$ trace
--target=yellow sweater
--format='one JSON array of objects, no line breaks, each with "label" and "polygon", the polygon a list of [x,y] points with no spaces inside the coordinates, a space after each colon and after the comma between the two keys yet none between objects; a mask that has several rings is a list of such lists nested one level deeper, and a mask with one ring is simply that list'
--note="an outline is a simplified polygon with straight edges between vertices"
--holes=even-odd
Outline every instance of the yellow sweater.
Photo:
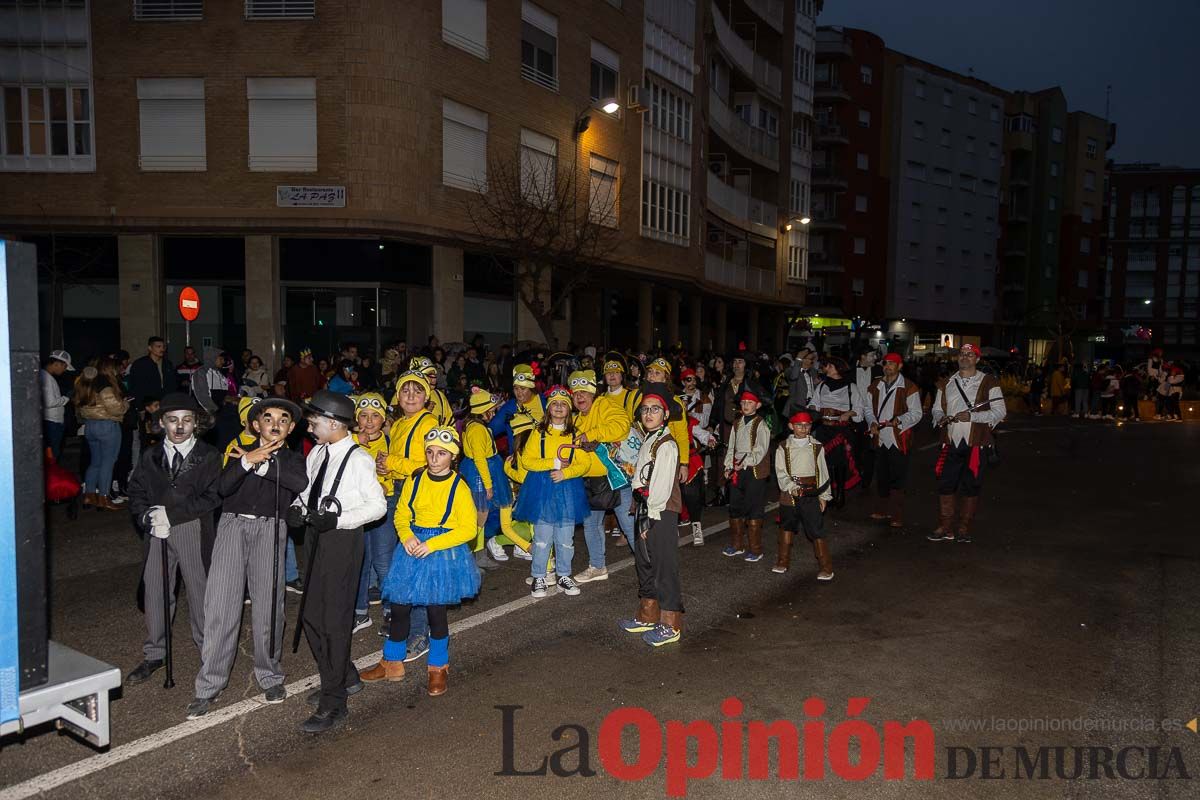
[{"label": "yellow sweater", "polygon": [[433,413],[423,411],[411,417],[402,417],[394,423],[389,434],[390,438],[389,452],[386,462],[388,477],[394,480],[407,480],[415,470],[425,465],[424,440],[429,431],[438,425]]},{"label": "yellow sweater", "polygon": [[[389,453],[389,437],[385,434],[380,436],[373,441],[365,441],[359,433],[353,434],[355,440],[371,457],[373,463],[380,453]],[[377,472],[376,476],[384,491],[385,495],[390,497],[394,492],[394,479],[389,475],[380,475]]]},{"label": "yellow sweater", "polygon": [[[610,443],[621,443],[628,435],[631,424],[630,419],[625,416],[622,410],[615,405],[598,398],[586,414],[576,413],[574,421],[577,435],[585,435],[589,442]],[[607,475],[607,470],[604,464],[593,452],[585,453],[577,451],[577,457],[585,457],[588,463],[586,477],[603,477]]]},{"label": "yellow sweater", "polygon": [[[572,443],[572,437],[551,427],[543,435],[537,428],[530,432],[519,458],[520,466],[516,471],[522,483],[526,472],[550,471],[555,469],[555,460],[559,446]],[[581,451],[570,451],[573,457],[561,466],[565,478],[574,478],[581,477],[588,471],[589,459],[583,458]]]},{"label": "yellow sweater", "polygon": [[[679,465],[687,465],[690,457],[690,437],[687,424],[686,412],[680,420],[668,420],[668,429],[679,448]],[[632,408],[636,409],[641,403],[642,393],[641,389],[631,390],[626,393],[634,396]],[[681,409],[686,409],[687,405],[684,398],[675,395],[674,399]]]},{"label": "yellow sweater", "polygon": [[[469,488],[455,471],[444,479],[438,480],[427,474],[422,474],[419,480],[408,480],[402,488],[394,517],[395,526],[401,542],[406,542],[415,535],[411,528],[414,524],[423,527],[444,527],[448,530],[425,541],[426,546],[432,551],[447,549],[464,544],[477,537],[476,511]],[[457,484],[450,512],[444,523],[451,488]]]},{"label": "yellow sweater", "polygon": [[497,453],[496,447],[490,431],[486,425],[480,422],[473,422],[469,421],[465,426],[463,434],[463,457],[471,459],[475,464],[484,485],[489,490],[493,488],[491,474],[487,463],[489,458]]},{"label": "yellow sweater", "polygon": [[619,409],[626,419],[632,422],[636,405],[636,393],[626,388],[622,387],[618,392],[606,392],[602,395],[598,396],[596,400],[597,403],[603,402]]},{"label": "yellow sweater", "polygon": [[243,448],[249,447],[256,441],[257,437],[253,434],[244,430],[239,433],[237,437],[228,444],[224,452],[222,466],[223,467],[227,465],[229,461],[232,449],[236,446]]},{"label": "yellow sweater", "polygon": [[437,420],[439,425],[443,426],[452,424],[453,420],[453,410],[446,394],[439,389],[434,389],[432,394],[429,400],[431,413],[433,413]]}]

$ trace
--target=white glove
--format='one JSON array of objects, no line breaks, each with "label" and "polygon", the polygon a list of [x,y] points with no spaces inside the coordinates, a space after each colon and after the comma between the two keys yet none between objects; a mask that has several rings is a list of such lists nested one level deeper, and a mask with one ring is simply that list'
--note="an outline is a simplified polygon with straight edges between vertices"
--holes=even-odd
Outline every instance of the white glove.
[{"label": "white glove", "polygon": [[165,539],[169,536],[170,528],[169,526],[164,526],[154,525],[151,529],[151,534],[155,537],[161,539]]},{"label": "white glove", "polygon": [[159,505],[150,507],[148,515],[148,519],[152,527],[161,527],[169,530],[170,522],[164,506]]}]

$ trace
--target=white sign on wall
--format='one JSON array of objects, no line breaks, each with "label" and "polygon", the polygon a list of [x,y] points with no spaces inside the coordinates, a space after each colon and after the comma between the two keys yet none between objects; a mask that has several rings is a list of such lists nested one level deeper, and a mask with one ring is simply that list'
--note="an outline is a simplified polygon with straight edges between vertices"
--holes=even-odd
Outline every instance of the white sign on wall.
[{"label": "white sign on wall", "polygon": [[344,208],[346,204],[346,188],[342,186],[277,186],[277,207],[286,207]]}]

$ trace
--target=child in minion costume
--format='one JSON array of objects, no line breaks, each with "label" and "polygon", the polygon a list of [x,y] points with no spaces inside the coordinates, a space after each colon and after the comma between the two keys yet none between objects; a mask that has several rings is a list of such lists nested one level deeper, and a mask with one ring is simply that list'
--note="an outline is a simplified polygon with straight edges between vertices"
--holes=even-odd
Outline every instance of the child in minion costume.
[{"label": "child in minion costume", "polygon": [[426,379],[429,389],[429,407],[439,425],[448,425],[453,424],[453,410],[446,394],[436,387],[437,367],[430,358],[422,356],[412,358],[409,365],[409,371],[421,373]]},{"label": "child in minion costume", "polygon": [[624,384],[626,373],[625,359],[619,354],[613,350],[606,354],[603,362],[602,371],[604,390],[597,398],[597,403],[605,403],[618,409],[632,423],[636,407],[636,391],[628,389]]},{"label": "child in minion costume", "polygon": [[521,413],[527,414],[535,424],[541,422],[544,412],[545,404],[543,399],[536,391],[537,377],[532,366],[528,364],[517,364],[512,371],[513,396],[499,406],[488,424],[494,438],[504,435],[508,437],[509,454],[517,452],[513,442],[517,432],[513,430],[515,417]]},{"label": "child in minion costume", "polygon": [[249,449],[257,440],[257,434],[253,430],[249,421],[249,413],[255,404],[259,403],[262,398],[251,396],[244,396],[239,399],[238,406],[238,414],[242,429],[234,439],[226,446],[223,457],[222,468],[228,464],[231,451],[236,447],[243,449]]},{"label": "child in minion costume", "polygon": [[[525,479],[526,471],[520,461],[520,453],[530,433],[538,424],[528,412],[522,410],[515,414],[509,424],[513,438],[510,444],[510,454],[503,462],[503,470],[513,492],[518,492]],[[533,535],[533,525],[513,519],[513,507],[500,507],[499,520],[502,533],[494,537],[498,546],[509,544],[514,545],[513,556],[525,560],[532,560],[531,552]]]},{"label": "child in minion costume", "polygon": [[446,608],[478,594],[482,580],[468,544],[478,536],[476,511],[467,482],[453,469],[462,447],[455,428],[441,425],[428,431],[423,441],[427,465],[415,471],[400,490],[394,521],[403,550],[395,555],[383,588],[383,596],[392,606],[389,634],[380,663],[360,675],[367,682],[402,680],[411,611],[418,606],[426,608],[430,627],[427,692],[431,697],[446,693],[449,668],[449,629]]},{"label": "child in minion costume", "polygon": [[497,561],[508,561],[508,556],[501,545],[495,543],[495,537],[500,531],[500,510],[511,506],[513,500],[508,478],[505,474],[503,460],[499,454],[487,423],[495,416],[498,399],[478,387],[474,387],[469,402],[469,415],[464,425],[462,439],[464,455],[458,470],[469,487],[476,507],[478,533],[475,545],[477,566],[484,569],[496,568],[482,552],[486,541],[487,553]]}]

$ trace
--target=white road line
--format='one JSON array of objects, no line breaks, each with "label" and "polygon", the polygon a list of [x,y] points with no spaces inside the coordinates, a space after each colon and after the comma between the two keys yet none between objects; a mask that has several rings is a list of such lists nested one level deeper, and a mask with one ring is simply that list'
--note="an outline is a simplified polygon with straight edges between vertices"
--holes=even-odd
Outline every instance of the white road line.
[{"label": "white road line", "polygon": [[[190,736],[269,706],[260,695],[211,712],[196,720],[190,720],[100,753],[0,790],[0,800],[22,800],[67,784]],[[458,621],[450,626],[450,633],[461,633],[541,601],[527,595],[517,599]],[[291,683],[286,687],[289,698],[303,695],[319,685],[319,675],[314,674]],[[355,665],[361,669],[374,665],[382,656],[382,650],[355,659]],[[609,566],[610,573],[633,567],[634,558],[628,557]],[[706,538],[728,529],[728,520],[707,528],[704,533]],[[692,543],[691,533],[679,539],[679,547]],[[769,504],[767,511],[773,510],[778,504]]]}]

